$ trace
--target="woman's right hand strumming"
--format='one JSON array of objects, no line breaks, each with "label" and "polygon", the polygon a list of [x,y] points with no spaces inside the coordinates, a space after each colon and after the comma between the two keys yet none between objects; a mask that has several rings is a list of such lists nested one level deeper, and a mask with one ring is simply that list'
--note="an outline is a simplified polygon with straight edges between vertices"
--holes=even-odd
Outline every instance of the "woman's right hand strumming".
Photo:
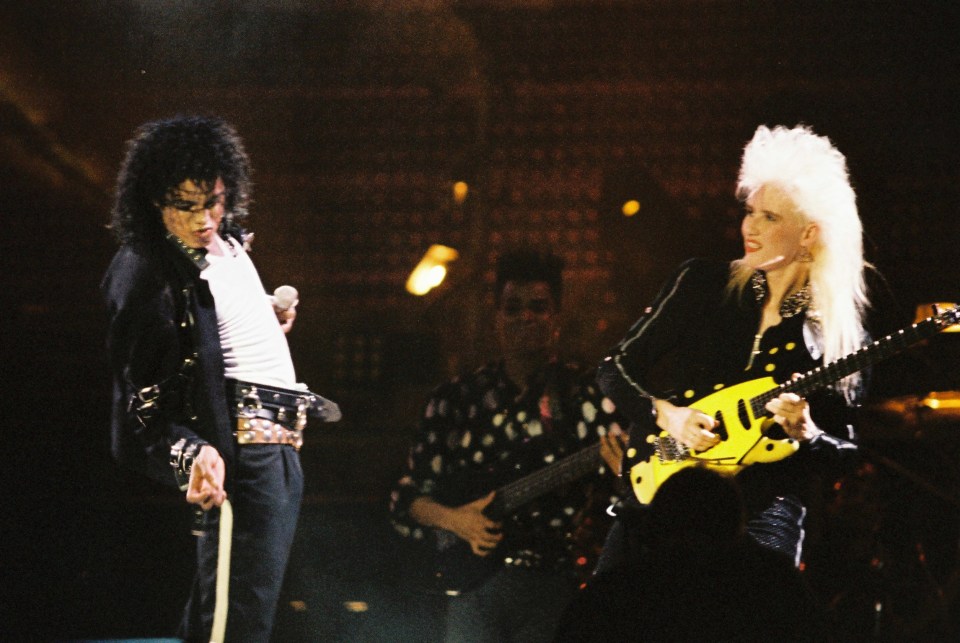
[{"label": "woman's right hand strumming", "polygon": [[712,430],[716,425],[715,419],[693,408],[674,405],[666,400],[658,399],[653,402],[656,413],[656,420],[657,426],[665,431],[672,437],[692,450],[703,451],[716,445],[721,439]]}]

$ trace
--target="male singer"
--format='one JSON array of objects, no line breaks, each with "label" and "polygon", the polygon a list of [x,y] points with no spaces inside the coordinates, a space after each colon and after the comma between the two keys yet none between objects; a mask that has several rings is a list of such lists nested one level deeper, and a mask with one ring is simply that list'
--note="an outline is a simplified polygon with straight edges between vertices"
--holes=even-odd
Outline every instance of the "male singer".
[{"label": "male singer", "polygon": [[[111,227],[120,245],[101,284],[109,312],[108,344],[113,377],[112,448],[116,459],[158,480],[179,486],[187,501],[202,508],[203,523],[197,546],[197,571],[179,632],[188,641],[228,640],[249,642],[269,640],[302,498],[303,480],[298,452],[306,419],[304,387],[297,384],[286,336],[296,315],[295,302],[267,296],[247,251],[241,222],[246,216],[250,190],[248,157],[234,129],[217,118],[181,117],[144,124],[129,142],[117,183]],[[233,537],[219,546],[221,532]]]}]

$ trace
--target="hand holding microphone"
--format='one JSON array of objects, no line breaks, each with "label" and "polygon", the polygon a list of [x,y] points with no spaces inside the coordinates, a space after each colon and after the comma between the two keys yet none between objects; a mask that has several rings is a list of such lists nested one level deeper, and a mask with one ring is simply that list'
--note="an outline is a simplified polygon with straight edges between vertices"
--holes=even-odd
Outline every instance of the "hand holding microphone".
[{"label": "hand holding microphone", "polygon": [[280,322],[282,330],[286,333],[292,328],[293,322],[296,316],[296,306],[299,300],[299,294],[296,288],[289,285],[282,285],[277,288],[271,297],[271,301],[278,320]]}]

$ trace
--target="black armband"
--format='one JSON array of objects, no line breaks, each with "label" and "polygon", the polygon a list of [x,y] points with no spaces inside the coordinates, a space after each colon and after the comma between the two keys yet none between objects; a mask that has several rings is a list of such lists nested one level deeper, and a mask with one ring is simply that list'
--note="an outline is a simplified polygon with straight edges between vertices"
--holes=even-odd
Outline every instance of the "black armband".
[{"label": "black armband", "polygon": [[202,447],[209,443],[199,439],[189,440],[186,438],[181,438],[170,448],[170,457],[169,462],[173,470],[176,481],[178,486],[181,491],[185,491],[188,487],[193,464]]}]

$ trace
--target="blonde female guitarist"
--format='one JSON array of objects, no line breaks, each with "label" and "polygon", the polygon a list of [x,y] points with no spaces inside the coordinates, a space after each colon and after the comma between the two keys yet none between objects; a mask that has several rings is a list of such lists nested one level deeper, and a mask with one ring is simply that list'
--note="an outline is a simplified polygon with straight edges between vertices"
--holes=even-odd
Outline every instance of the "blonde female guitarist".
[{"label": "blonde female guitarist", "polygon": [[641,505],[650,501],[660,483],[680,467],[699,465],[738,475],[747,505],[750,535],[760,544],[800,562],[806,510],[802,495],[814,475],[840,470],[856,456],[852,412],[861,389],[861,376],[854,371],[809,391],[777,390],[776,385],[858,350],[865,343],[862,316],[866,304],[861,224],[843,155],[826,139],[806,128],[760,127],[744,150],[736,192],[746,205],[741,228],[744,256],[730,263],[695,260],[684,262],[624,338],[600,365],[597,382],[634,425],[623,468]]}]

